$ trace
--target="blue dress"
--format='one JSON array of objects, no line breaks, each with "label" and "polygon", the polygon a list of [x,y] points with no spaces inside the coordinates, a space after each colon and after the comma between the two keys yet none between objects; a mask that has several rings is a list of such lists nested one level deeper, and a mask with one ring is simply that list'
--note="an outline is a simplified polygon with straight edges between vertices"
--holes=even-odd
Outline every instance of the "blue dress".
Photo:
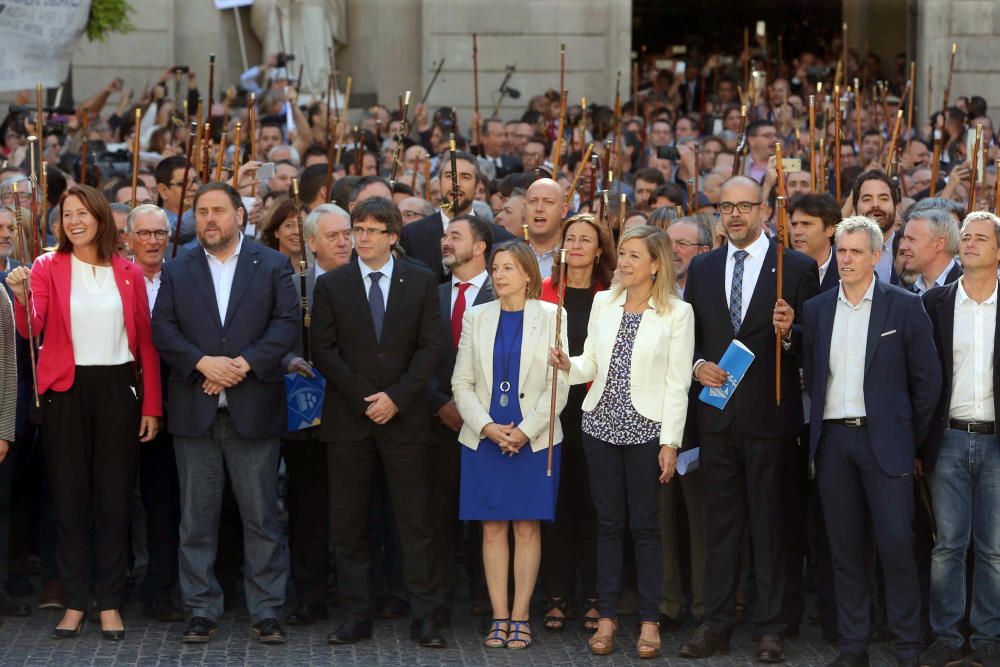
[{"label": "blue dress", "polygon": [[[526,443],[515,456],[508,456],[502,453],[498,445],[488,438],[483,438],[477,450],[461,446],[460,520],[553,520],[555,515],[561,447],[556,445],[553,450],[553,475],[546,476],[547,450],[532,451],[530,442]],[[522,419],[518,382],[523,325],[523,311],[501,311],[493,353],[493,386],[489,414],[496,424],[519,424]],[[509,375],[508,406],[500,405],[500,383],[504,380],[505,365]]]}]

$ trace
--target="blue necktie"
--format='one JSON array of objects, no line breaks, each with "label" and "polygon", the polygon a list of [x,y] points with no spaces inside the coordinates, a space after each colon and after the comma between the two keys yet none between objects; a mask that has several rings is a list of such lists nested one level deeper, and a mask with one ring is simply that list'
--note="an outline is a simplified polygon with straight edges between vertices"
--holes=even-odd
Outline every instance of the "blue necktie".
[{"label": "blue necktie", "polygon": [[368,293],[368,297],[371,314],[376,336],[376,339],[380,340],[385,316],[385,308],[384,297],[379,282],[383,274],[376,271],[369,274],[371,285]]},{"label": "blue necktie", "polygon": [[744,269],[744,262],[749,253],[744,250],[739,250],[734,253],[735,264],[733,272],[730,297],[730,306],[729,311],[734,337],[738,332],[740,328],[742,319],[742,285]]}]

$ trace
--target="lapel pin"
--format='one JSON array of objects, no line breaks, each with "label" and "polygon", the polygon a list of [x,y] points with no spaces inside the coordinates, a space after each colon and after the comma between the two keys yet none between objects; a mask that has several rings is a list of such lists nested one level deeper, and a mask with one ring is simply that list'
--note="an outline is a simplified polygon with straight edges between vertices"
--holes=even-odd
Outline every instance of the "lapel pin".
[{"label": "lapel pin", "polygon": [[130,281],[127,279],[124,281],[126,286],[130,285]]},{"label": "lapel pin", "polygon": [[776,268],[772,267],[772,273],[775,273],[776,272]]}]

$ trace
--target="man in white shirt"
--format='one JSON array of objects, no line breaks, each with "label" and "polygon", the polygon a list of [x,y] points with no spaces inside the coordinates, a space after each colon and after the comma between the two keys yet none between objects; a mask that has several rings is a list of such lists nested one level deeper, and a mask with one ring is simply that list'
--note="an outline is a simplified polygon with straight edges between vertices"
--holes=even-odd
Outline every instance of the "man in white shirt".
[{"label": "man in white shirt", "polygon": [[829,194],[802,194],[791,199],[788,205],[788,212],[790,219],[790,237],[793,248],[810,256],[817,262],[821,292],[839,286],[839,276],[833,244],[834,227],[842,220],[839,206]]},{"label": "man in white shirt", "polygon": [[935,639],[921,656],[920,664],[936,667],[962,660],[963,632],[960,627],[967,607],[967,553],[971,546],[975,554],[974,577],[971,590],[972,664],[995,665],[1000,661],[1000,572],[995,565],[1000,559],[1000,524],[994,515],[1000,504],[1000,454],[995,425],[1000,395],[996,354],[1000,351],[997,312],[998,287],[997,271],[1000,266],[1000,218],[987,212],[975,212],[966,217],[961,229],[959,251],[965,274],[948,286],[931,289],[922,298],[932,322],[945,386],[936,412],[932,433],[922,451],[923,468],[928,475],[939,532],[931,556],[930,622]]},{"label": "man in white shirt", "polygon": [[893,243],[895,235],[896,208],[900,200],[899,192],[882,171],[864,171],[856,180],[852,188],[853,207],[856,214],[874,219],[882,231],[883,238],[876,271],[878,278],[884,282],[895,284],[899,282],[893,262]]},{"label": "man in white shirt", "polygon": [[898,251],[904,262],[904,271],[916,274],[916,280],[910,289],[919,295],[933,287],[946,285],[957,279],[962,273],[962,268],[955,259],[959,246],[959,233],[958,228],[950,213],[940,209],[930,209],[921,211],[910,218],[904,228]]}]

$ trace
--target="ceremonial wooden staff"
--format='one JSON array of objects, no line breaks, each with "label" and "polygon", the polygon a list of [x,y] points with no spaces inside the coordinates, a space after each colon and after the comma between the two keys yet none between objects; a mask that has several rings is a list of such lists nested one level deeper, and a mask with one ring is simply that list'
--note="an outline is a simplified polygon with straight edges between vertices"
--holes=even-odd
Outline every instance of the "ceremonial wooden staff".
[{"label": "ceremonial wooden staff", "polygon": [[581,97],[581,112],[580,119],[577,125],[577,131],[579,134],[579,138],[578,151],[583,152],[586,145],[587,111],[587,97]]},{"label": "ceremonial wooden staff", "polygon": [[816,193],[817,178],[816,169],[815,142],[815,131],[816,127],[815,110],[815,95],[809,95],[809,130],[808,134],[809,148],[810,182],[810,192]]},{"label": "ceremonial wooden staff", "polygon": [[80,155],[81,159],[80,179],[80,183],[86,185],[87,163],[87,159],[89,136],[89,111],[85,106],[81,111],[83,115],[81,120],[82,138],[82,142]]},{"label": "ceremonial wooden staff", "polygon": [[745,105],[741,105],[741,113],[737,147],[732,169],[731,176],[739,175],[742,171],[742,163],[743,153],[747,143],[746,131],[748,107]]},{"label": "ceremonial wooden staff", "polygon": [[[842,41],[841,47],[842,77],[842,82],[846,88],[848,63],[848,44],[847,40],[848,32],[848,24],[845,20],[842,24],[842,33],[841,37]],[[779,62],[783,62],[780,59]]]},{"label": "ceremonial wooden staff", "polygon": [[854,139],[857,146],[858,156],[861,151],[862,131],[862,115],[864,104],[859,78],[854,78],[854,102],[855,124],[855,135]]},{"label": "ceremonial wooden staff", "polygon": [[566,48],[565,43],[560,43],[560,62],[559,85],[560,92],[565,91],[565,62]]},{"label": "ceremonial wooden staff", "polygon": [[335,141],[334,130],[335,125],[339,127],[339,113],[334,116],[333,109],[333,97],[335,88],[334,83],[336,73],[332,71],[328,77],[326,107],[326,129],[327,151],[327,168],[324,182],[328,196],[332,185],[334,166]]},{"label": "ceremonial wooden staff", "polygon": [[592,153],[590,157],[591,169],[587,203],[588,209],[592,214],[594,211],[594,203],[593,203],[596,193],[597,182],[600,174],[600,156],[596,153]]},{"label": "ceremonial wooden staff", "polygon": [[914,103],[914,93],[916,85],[915,76],[915,71],[916,65],[915,61],[911,61],[910,66],[909,78],[906,86],[907,100],[907,113],[906,136],[905,150],[908,150],[912,137],[912,122]]},{"label": "ceremonial wooden staff", "polygon": [[976,200],[976,195],[977,175],[982,142],[982,125],[977,123],[976,130],[975,141],[973,151],[971,158],[971,168],[968,187],[968,203],[966,213],[967,215],[975,210]]},{"label": "ceremonial wooden staff", "polygon": [[929,197],[934,197],[936,193],[939,171],[941,143],[941,130],[934,127],[933,132],[932,171],[932,177],[929,192]]},{"label": "ceremonial wooden staff", "polygon": [[215,175],[214,181],[221,182],[222,178],[222,173],[225,154],[226,134],[222,133],[220,138]]},{"label": "ceremonial wooden staff", "polygon": [[889,131],[891,120],[888,108],[888,86],[887,82],[879,81],[878,84],[878,90],[883,115],[885,131]]},{"label": "ceremonial wooden staff", "polygon": [[[250,147],[250,151],[249,160],[257,161],[256,146],[256,107],[255,94],[251,91],[249,95],[248,118],[248,131]],[[251,197],[256,197],[256,184],[257,180],[255,176],[251,183]]]},{"label": "ceremonial wooden staff", "polygon": [[902,122],[903,110],[899,109],[897,112],[897,116],[891,136],[889,149],[884,167],[887,176],[891,178],[893,174],[893,166],[895,162],[897,148],[900,130]]},{"label": "ceremonial wooden staff", "polygon": [[38,148],[37,141],[37,137],[32,135],[27,137],[30,162],[29,180],[31,184],[31,203],[30,212],[32,224],[31,237],[31,245],[27,253],[32,256],[32,261],[36,258],[39,253],[38,244],[38,219],[37,215],[38,207],[38,183],[35,152]]},{"label": "ceremonial wooden staff", "polygon": [[[777,229],[776,240],[777,244],[776,263],[776,296],[778,301],[782,300],[783,272],[783,258],[787,241],[787,233],[785,199],[784,195],[778,195],[776,199],[777,213]],[[781,337],[776,330],[775,345],[775,397],[777,406],[781,406],[781,373],[782,341]]]},{"label": "ceremonial wooden staff", "polygon": [[36,257],[40,254],[41,248],[44,243],[45,233],[47,229],[47,209],[48,201],[47,176],[46,161],[44,157],[45,141],[43,115],[43,92],[41,83],[36,83],[36,96],[37,120],[35,129],[38,143],[38,174],[37,179],[39,187],[38,195],[39,199],[38,216],[33,222],[33,227],[42,229],[40,233],[36,238],[34,228],[32,233],[34,246],[32,251]]},{"label": "ceremonial wooden staff", "polygon": [[406,132],[408,109],[410,101],[411,91],[406,90],[402,99],[401,110],[401,116],[395,139],[395,145],[392,157],[392,164],[390,176],[390,186],[395,184],[399,166],[402,153],[403,141]]},{"label": "ceremonial wooden staff", "polygon": [[785,197],[787,194],[785,190],[785,178],[783,168],[783,159],[782,146],[780,142],[775,142],[775,159],[777,182],[776,181],[777,193],[780,196]]},{"label": "ceremonial wooden staff", "polygon": [[[429,154],[424,164],[424,179],[423,198],[429,202],[429,185],[431,173],[431,160]],[[423,155],[421,152],[421,156]]]},{"label": "ceremonial wooden staff", "polygon": [[742,81],[743,85],[749,88],[750,78],[750,60],[749,37],[749,27],[744,27],[743,39],[744,49],[744,53],[746,54],[746,58],[743,62],[743,74]]},{"label": "ceremonial wooden staff", "polygon": [[566,107],[567,91],[561,89],[560,100],[560,111],[557,128],[557,135],[554,146],[552,160],[553,165],[552,174],[553,179],[558,179],[558,173],[562,149]]},{"label": "ceremonial wooden staff", "polygon": [[459,213],[459,201],[461,194],[457,169],[457,152],[455,136],[453,132],[449,135],[449,155],[451,171],[451,217],[456,217]]},{"label": "ceremonial wooden staff", "polygon": [[610,224],[610,221],[608,217],[609,205],[609,193],[606,188],[599,193],[599,219],[602,226],[606,228],[610,239],[615,240],[614,231]]},{"label": "ceremonial wooden staff", "polygon": [[311,361],[309,341],[310,315],[307,288],[307,271],[308,267],[307,260],[306,242],[299,191],[299,179],[295,178],[291,180],[297,220],[297,227],[300,238],[301,250],[299,262],[300,303],[302,312],[301,332],[303,344],[303,356],[306,361]]},{"label": "ceremonial wooden staff", "polygon": [[619,240],[625,231],[624,225],[627,211],[627,193],[621,192],[619,196],[618,226],[619,232]]},{"label": "ceremonial wooden staff", "polygon": [[632,63],[632,79],[631,83],[632,95],[632,117],[638,117],[638,100],[639,68],[638,61]]},{"label": "ceremonial wooden staff", "polygon": [[187,145],[185,164],[182,181],[181,194],[178,209],[178,213],[175,226],[172,252],[171,257],[176,257],[180,239],[180,233],[184,211],[184,207],[192,159],[192,152],[195,142],[194,140],[199,124],[193,121]]},{"label": "ceremonial wooden staff", "polygon": [[422,150],[418,152],[414,168],[411,173],[410,186],[413,191],[416,192],[417,175],[420,170],[423,159],[423,154]]},{"label": "ceremonial wooden staff", "polygon": [[[349,104],[351,95],[352,81],[352,77],[348,75],[345,87],[345,102],[342,110],[343,120],[345,123],[349,123]],[[339,127],[338,126],[337,137],[337,148],[335,157],[334,166],[340,163],[341,159],[341,154],[343,146],[343,139],[341,136]],[[331,191],[328,186],[328,193]]]},{"label": "ceremonial wooden staff", "polygon": [[949,69],[943,96],[942,111],[945,121],[947,118],[947,113],[954,67],[955,58],[957,50],[957,43],[953,42],[951,50],[949,65]]},{"label": "ceremonial wooden staff", "polygon": [[590,159],[593,150],[594,144],[590,142],[583,157],[580,161],[570,187],[567,192],[565,203],[568,205],[572,200],[573,195],[577,187],[580,178]]},{"label": "ceremonial wooden staff", "polygon": [[[551,365],[552,379],[552,385],[550,403],[547,461],[547,476],[552,477],[552,464],[554,447],[555,427],[557,415],[556,410],[558,382],[558,368]],[[559,269],[558,304],[556,319],[556,330],[554,347],[558,351],[562,351],[562,342],[561,335],[564,300],[566,285],[566,250],[564,246],[559,251],[560,262]]]},{"label": "ceremonial wooden staff", "polygon": [[522,228],[523,240],[530,245],[529,226],[528,222],[523,222],[521,226]]},{"label": "ceremonial wooden staff", "polygon": [[[35,338],[33,334],[33,306],[30,287],[30,275],[25,284],[28,340],[33,388],[33,395],[36,408],[40,407],[38,390],[35,343]],[[21,209],[18,194],[18,185],[15,181],[12,185],[15,208],[14,240],[19,260],[22,266],[27,267],[29,263],[27,259],[27,254],[24,246],[26,242],[21,224]]]},{"label": "ceremonial wooden staff", "polygon": [[[443,59],[438,63],[433,75],[420,101],[420,105],[424,105],[442,69],[445,60]],[[347,105],[345,102],[345,114],[346,112]],[[349,95],[347,95],[345,101],[349,99]],[[496,112],[494,112],[494,117],[496,116]],[[349,91],[349,86],[347,90]]]},{"label": "ceremonial wooden staff", "polygon": [[240,121],[237,121],[235,126],[234,145],[233,174],[233,186],[237,191],[239,188],[239,175],[240,167],[242,164],[242,152],[241,135],[242,125]]},{"label": "ceremonial wooden staff", "polygon": [[[202,117],[203,103],[199,97],[197,108],[195,121],[197,125],[197,130],[194,141],[194,161],[196,174],[201,174],[201,152],[202,130],[202,125],[201,121]],[[254,93],[250,93],[251,99]]]},{"label": "ceremonial wooden staff", "polygon": [[474,107],[475,121],[472,128],[473,148],[473,153],[478,156],[483,154],[482,149],[480,131],[481,133],[479,110],[478,71],[478,57],[477,34],[473,32],[472,37],[473,82],[474,86]]},{"label": "ceremonial wooden staff", "polygon": [[212,114],[212,110],[214,103],[214,89],[215,67],[215,56],[214,52],[209,54],[210,61],[209,74],[206,123],[211,127]]},{"label": "ceremonial wooden staff", "polygon": [[[135,208],[137,204],[137,196],[138,176],[140,145],[140,126],[142,115],[141,108],[136,107],[134,115],[134,128],[132,166],[131,191],[131,208]],[[171,132],[173,130],[171,125]]]},{"label": "ceremonial wooden staff", "polygon": [[621,121],[622,113],[620,91],[621,72],[618,70],[616,81],[614,111],[612,133],[614,148],[614,152],[619,158],[616,162],[615,169],[617,180],[621,182],[622,161],[620,158],[619,147],[621,140]]},{"label": "ceremonial wooden staff", "polygon": [[1000,216],[1000,160],[996,160],[995,165],[998,178],[996,179],[996,183],[994,195],[994,203],[995,215]]},{"label": "ceremonial wooden staff", "polygon": [[841,202],[841,142],[842,102],[840,94],[840,86],[834,86],[834,113],[835,117],[834,122],[835,126],[834,155],[835,187],[835,196],[838,206]]},{"label": "ceremonial wooden staff", "polygon": [[355,139],[355,163],[357,175],[360,177],[363,169],[363,163],[366,152],[364,143],[361,138],[360,130],[358,125],[355,125],[353,129],[353,135]]}]

